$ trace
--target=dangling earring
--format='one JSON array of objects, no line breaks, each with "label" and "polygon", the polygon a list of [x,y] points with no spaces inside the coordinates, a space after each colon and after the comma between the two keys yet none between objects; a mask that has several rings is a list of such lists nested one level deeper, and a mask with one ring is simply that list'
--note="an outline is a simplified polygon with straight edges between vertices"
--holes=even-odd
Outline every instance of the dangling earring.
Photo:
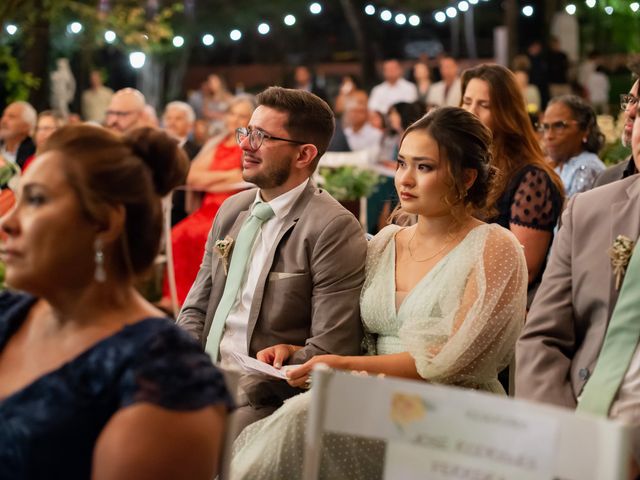
[{"label": "dangling earring", "polygon": [[104,268],[104,259],[103,244],[102,239],[98,237],[94,243],[94,248],[95,252],[94,259],[95,264],[94,279],[99,283],[104,283],[106,280],[106,272]]}]

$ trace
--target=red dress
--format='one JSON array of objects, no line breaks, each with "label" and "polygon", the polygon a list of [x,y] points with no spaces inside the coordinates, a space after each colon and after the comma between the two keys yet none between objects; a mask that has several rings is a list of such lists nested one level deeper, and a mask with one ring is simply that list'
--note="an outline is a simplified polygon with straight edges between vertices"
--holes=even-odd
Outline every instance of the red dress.
[{"label": "red dress", "polygon": [[[206,240],[216,214],[221,204],[237,191],[227,191],[229,192],[207,193],[200,208],[173,227],[171,235],[178,302],[182,305],[198,273],[203,257]],[[216,148],[209,169],[211,171],[232,170],[242,168],[242,151],[238,145],[226,146],[223,141]],[[170,297],[168,281],[164,281],[163,296]]]}]

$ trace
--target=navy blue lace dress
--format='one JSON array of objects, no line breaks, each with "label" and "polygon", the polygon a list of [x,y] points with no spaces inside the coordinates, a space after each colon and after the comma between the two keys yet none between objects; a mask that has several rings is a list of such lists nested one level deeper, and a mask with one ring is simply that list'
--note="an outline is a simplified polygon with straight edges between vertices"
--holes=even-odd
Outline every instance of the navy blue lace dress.
[{"label": "navy blue lace dress", "polygon": [[[230,407],[231,403],[221,375],[191,337],[165,318],[146,318],[107,337],[56,370],[44,375],[22,389],[0,400],[0,480],[66,479],[90,479],[91,463],[95,442],[108,421],[118,410],[135,403],[147,402],[172,410],[195,410],[209,405],[224,404]],[[0,292],[0,351],[22,323],[36,299],[28,295]]]}]

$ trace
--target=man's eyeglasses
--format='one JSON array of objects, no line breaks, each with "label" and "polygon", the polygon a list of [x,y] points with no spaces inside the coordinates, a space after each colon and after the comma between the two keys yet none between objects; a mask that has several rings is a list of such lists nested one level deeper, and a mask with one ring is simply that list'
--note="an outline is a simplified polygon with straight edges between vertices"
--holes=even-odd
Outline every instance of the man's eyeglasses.
[{"label": "man's eyeglasses", "polygon": [[628,94],[621,94],[620,97],[620,106],[623,111],[627,110],[630,106],[632,106],[637,105],[640,99],[640,98],[635,96],[636,95]]},{"label": "man's eyeglasses", "polygon": [[252,150],[258,150],[261,146],[265,138],[272,140],[277,140],[302,145],[310,142],[305,142],[273,136],[259,129],[239,128],[236,131],[236,140],[239,145],[245,138],[249,137],[249,145]]},{"label": "man's eyeglasses", "polygon": [[542,123],[537,126],[539,132],[546,133],[550,131],[555,134],[562,133],[568,128],[570,124],[579,123],[575,120],[567,121],[558,121],[551,123]]}]

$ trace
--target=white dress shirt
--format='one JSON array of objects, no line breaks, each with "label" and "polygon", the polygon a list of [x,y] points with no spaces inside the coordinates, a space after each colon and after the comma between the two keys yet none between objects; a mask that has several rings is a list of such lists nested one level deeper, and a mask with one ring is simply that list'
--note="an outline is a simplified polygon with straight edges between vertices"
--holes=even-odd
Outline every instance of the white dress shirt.
[{"label": "white dress shirt", "polygon": [[[248,355],[248,346],[247,331],[249,315],[254,293],[256,289],[259,277],[266,263],[268,255],[272,248],[289,212],[308,184],[309,179],[298,186],[268,202],[275,215],[263,224],[254,242],[250,259],[236,301],[227,318],[220,346],[221,366],[229,368],[234,368],[234,362],[230,358],[230,351]],[[262,201],[259,189],[252,207],[257,203]]]},{"label": "white dress shirt", "polygon": [[430,87],[427,99],[427,105],[446,106],[450,106],[459,107],[462,95],[461,90],[461,83],[460,78],[456,78],[447,91],[447,89],[444,81],[437,82]]},{"label": "white dress shirt", "polygon": [[0,145],[0,156],[4,158],[6,161],[11,163],[16,164],[17,148],[15,151],[11,152],[7,150],[6,149],[4,145]]},{"label": "white dress shirt", "polygon": [[404,102],[410,103],[418,100],[418,93],[415,84],[403,78],[399,78],[393,85],[386,81],[374,87],[371,92],[368,105],[370,110],[377,111],[386,114],[391,106],[397,103]]},{"label": "white dress shirt", "polygon": [[383,133],[382,131],[374,127],[370,123],[365,123],[358,131],[354,131],[352,127],[344,127],[344,131],[347,142],[351,151],[357,151],[374,148],[380,148],[380,144],[382,139]]}]

